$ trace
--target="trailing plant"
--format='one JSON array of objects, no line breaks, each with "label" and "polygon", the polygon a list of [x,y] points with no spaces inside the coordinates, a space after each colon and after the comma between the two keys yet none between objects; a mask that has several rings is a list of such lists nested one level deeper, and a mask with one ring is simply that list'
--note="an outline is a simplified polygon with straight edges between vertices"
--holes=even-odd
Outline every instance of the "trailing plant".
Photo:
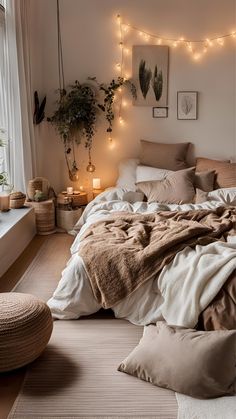
[{"label": "trailing plant", "polygon": [[[59,100],[56,102],[57,106],[53,115],[47,119],[55,128],[63,141],[66,161],[69,172],[70,180],[77,180],[76,176],[77,176],[78,169],[75,157],[75,153],[74,144],[80,144],[83,136],[85,139],[85,147],[89,149],[89,153],[92,146],[92,140],[95,133],[95,126],[97,113],[99,109],[95,92],[92,86],[84,84],[80,84],[78,80],[67,90],[63,89],[59,90],[60,96]],[[72,167],[70,168],[68,157],[71,153],[73,154],[73,160]]]},{"label": "trailing plant", "polygon": [[158,71],[157,66],[156,64],[155,66],[154,73],[152,81],[152,85],[156,100],[157,101],[159,101],[162,95],[163,85],[163,77],[162,70]]},{"label": "trailing plant", "polygon": [[145,100],[150,87],[150,84],[152,76],[152,72],[150,68],[146,68],[146,61],[142,59],[141,60],[139,66],[139,82],[142,93]]},{"label": "trailing plant", "polygon": [[137,97],[136,88],[132,81],[119,76],[116,80],[114,79],[108,84],[102,83],[98,83],[96,77],[89,78],[89,80],[93,81],[97,84],[98,88],[104,95],[103,102],[98,104],[98,107],[105,113],[105,117],[108,123],[107,132],[112,133],[113,122],[115,117],[113,108],[115,96],[116,91],[120,88],[123,87],[130,91],[134,99],[138,98]]}]

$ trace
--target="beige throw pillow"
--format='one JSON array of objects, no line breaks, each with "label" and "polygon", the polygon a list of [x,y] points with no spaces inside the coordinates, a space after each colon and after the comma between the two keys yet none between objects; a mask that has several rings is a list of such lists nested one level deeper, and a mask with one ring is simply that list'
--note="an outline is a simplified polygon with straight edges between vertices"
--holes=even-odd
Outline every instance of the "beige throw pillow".
[{"label": "beige throw pillow", "polygon": [[180,204],[193,202],[195,192],[194,187],[195,171],[194,167],[189,169],[187,169],[171,173],[165,179],[158,181],[152,181],[140,182],[136,184],[137,188],[147,197],[148,202],[155,202],[171,204]]},{"label": "beige throw pillow", "polygon": [[142,140],[141,141],[141,151],[140,164],[154,167],[162,169],[166,169],[175,171],[187,168],[186,158],[189,146],[190,143],[178,143],[174,144],[164,143],[158,143]]},{"label": "beige throw pillow", "polygon": [[208,170],[215,170],[216,174],[214,189],[221,188],[226,188],[235,187],[236,185],[236,163],[232,163],[204,158],[197,158],[196,165],[196,172],[200,172]]},{"label": "beige throw pillow", "polygon": [[201,189],[202,191],[209,192],[213,190],[214,188],[215,175],[215,171],[213,170],[214,171],[196,172],[195,173],[195,177],[194,184],[195,188]]},{"label": "beige throw pillow", "polygon": [[202,398],[210,398],[234,394],[234,382],[236,371],[236,331],[199,331],[175,327],[171,327],[162,322],[157,322],[157,325],[151,325],[145,328],[144,335],[137,346],[119,366],[118,370],[137,377],[141,379],[149,382],[157,386],[167,388],[193,397]]}]

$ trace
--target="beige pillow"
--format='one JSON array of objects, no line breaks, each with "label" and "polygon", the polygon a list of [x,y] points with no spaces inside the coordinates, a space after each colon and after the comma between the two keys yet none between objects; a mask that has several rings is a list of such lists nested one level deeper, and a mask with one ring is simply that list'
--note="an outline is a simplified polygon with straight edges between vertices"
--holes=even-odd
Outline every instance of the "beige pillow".
[{"label": "beige pillow", "polygon": [[144,335],[137,346],[119,366],[118,370],[152,383],[157,386],[167,388],[193,397],[202,398],[210,398],[234,394],[234,382],[236,371],[236,331],[199,331],[175,327],[171,327],[162,322],[157,322],[157,325],[151,325],[145,328]]},{"label": "beige pillow", "polygon": [[202,190],[197,188],[196,191],[195,200],[195,204],[200,204],[204,202],[208,201],[208,193]]},{"label": "beige pillow", "polygon": [[193,168],[183,170],[174,172],[168,175],[165,179],[161,180],[141,182],[137,183],[136,185],[139,190],[144,193],[147,198],[148,202],[156,202],[172,204],[179,204],[188,203],[192,202],[195,194],[194,186],[195,172],[195,168]]},{"label": "beige pillow", "polygon": [[194,184],[195,188],[201,189],[202,191],[209,192],[213,190],[214,188],[215,175],[215,171],[213,170],[214,171],[196,172],[195,173],[195,177]]},{"label": "beige pillow", "polygon": [[204,158],[197,158],[196,167],[196,172],[200,172],[208,170],[215,170],[216,174],[215,184],[214,185],[214,189],[221,188],[226,188],[235,187],[236,185],[236,163],[232,163]]},{"label": "beige pillow", "polygon": [[156,167],[162,169],[166,169],[175,171],[187,168],[186,158],[188,149],[190,143],[178,143],[174,144],[164,143],[155,143],[149,141],[141,140],[141,153],[140,164],[148,166]]}]

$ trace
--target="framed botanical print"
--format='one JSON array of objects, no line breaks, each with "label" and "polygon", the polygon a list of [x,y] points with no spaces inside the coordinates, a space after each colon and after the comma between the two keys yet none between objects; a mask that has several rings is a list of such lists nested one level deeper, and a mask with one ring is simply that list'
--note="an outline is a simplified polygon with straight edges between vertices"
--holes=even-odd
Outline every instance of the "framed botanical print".
[{"label": "framed botanical print", "polygon": [[180,120],[197,120],[198,118],[198,92],[196,91],[178,91],[177,94],[177,119]]}]

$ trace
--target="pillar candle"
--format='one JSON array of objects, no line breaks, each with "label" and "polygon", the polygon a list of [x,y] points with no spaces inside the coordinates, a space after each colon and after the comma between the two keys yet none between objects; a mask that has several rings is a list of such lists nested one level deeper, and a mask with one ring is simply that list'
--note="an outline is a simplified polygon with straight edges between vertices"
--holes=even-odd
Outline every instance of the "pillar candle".
[{"label": "pillar candle", "polygon": [[93,189],[101,189],[101,182],[100,178],[94,178],[93,181]]},{"label": "pillar candle", "polygon": [[73,187],[67,187],[67,194],[69,195],[73,195]]}]

